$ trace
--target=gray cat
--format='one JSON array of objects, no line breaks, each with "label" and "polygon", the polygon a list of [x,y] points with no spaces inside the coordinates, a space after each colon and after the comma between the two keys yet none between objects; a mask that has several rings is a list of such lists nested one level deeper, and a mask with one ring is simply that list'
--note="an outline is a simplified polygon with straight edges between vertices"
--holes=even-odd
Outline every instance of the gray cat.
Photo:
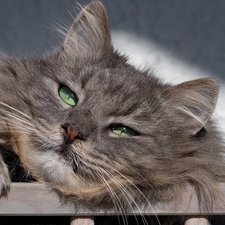
[{"label": "gray cat", "polygon": [[[175,86],[162,82],[149,71],[139,71],[127,63],[126,57],[120,54],[113,49],[111,42],[110,31],[106,12],[102,4],[94,1],[83,9],[71,27],[61,48],[51,55],[42,59],[26,58],[19,60],[5,56],[1,59],[0,72],[0,125],[1,129],[0,138],[0,148],[3,155],[11,151],[17,155],[22,165],[36,180],[47,185],[58,193],[63,201],[80,203],[102,207],[113,208],[122,213],[139,205],[146,206],[164,202],[179,201],[185,188],[190,186],[194,188],[198,197],[200,206],[209,210],[219,193],[217,183],[225,181],[224,144],[211,119],[217,100],[219,87],[215,81],[210,79],[200,79],[183,83]],[[6,196],[10,188],[10,178],[7,166],[1,157],[0,164],[0,188],[1,196]]]}]

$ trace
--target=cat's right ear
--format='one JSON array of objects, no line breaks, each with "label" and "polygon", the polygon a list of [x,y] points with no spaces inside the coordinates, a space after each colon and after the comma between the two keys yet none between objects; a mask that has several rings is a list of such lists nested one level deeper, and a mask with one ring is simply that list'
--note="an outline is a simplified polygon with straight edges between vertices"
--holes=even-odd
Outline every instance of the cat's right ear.
[{"label": "cat's right ear", "polygon": [[109,25],[106,11],[104,7],[101,2],[97,1],[93,1],[88,5],[84,8],[82,10],[78,16],[75,20],[68,33],[66,37],[62,51],[69,55],[74,56],[78,55],[82,57],[88,56],[92,53],[96,58],[106,52],[111,48],[111,38]]},{"label": "cat's right ear", "polygon": [[181,130],[183,134],[187,134],[190,136],[196,135],[203,127],[207,129],[207,123],[214,111],[216,104],[218,96],[219,91],[219,87],[216,81],[207,78],[199,79],[182,83],[173,87],[168,88],[166,92],[167,98],[166,105],[168,112],[173,119],[173,121],[176,121],[176,126]]}]

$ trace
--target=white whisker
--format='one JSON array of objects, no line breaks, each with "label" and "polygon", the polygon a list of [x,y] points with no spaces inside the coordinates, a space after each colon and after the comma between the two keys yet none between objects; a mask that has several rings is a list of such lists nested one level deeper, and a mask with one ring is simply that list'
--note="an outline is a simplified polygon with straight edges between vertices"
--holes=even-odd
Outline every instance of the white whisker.
[{"label": "white whisker", "polygon": [[135,168],[130,167],[130,169],[140,176],[149,186],[155,193],[157,193],[155,189],[149,182],[148,180],[147,182],[147,179],[143,177],[140,173],[135,170],[133,169]]},{"label": "white whisker", "polygon": [[15,131],[7,130],[4,131],[0,131],[0,133],[5,133],[11,131],[9,132],[16,133],[26,133],[26,134],[30,132],[23,132],[20,130],[16,131],[18,130]]},{"label": "white whisker", "polygon": [[131,181],[125,176],[118,171],[114,168],[112,167],[113,170],[119,174],[128,181],[131,185],[135,187],[138,191],[144,198],[153,211],[153,212],[155,215],[158,223],[161,224],[155,211],[152,205],[146,197],[138,187]]},{"label": "white whisker", "polygon": [[11,115],[9,116],[13,117],[17,119],[21,119],[21,120],[29,122],[27,119],[23,118],[19,115],[16,114],[4,109],[0,108],[0,111],[3,112],[3,115],[7,116]]},{"label": "white whisker", "polygon": [[35,131],[37,131],[35,128],[35,130],[32,128],[28,126],[26,126],[26,127],[21,124],[22,123],[17,123],[16,121],[12,121],[11,119],[4,117],[0,116],[0,118],[4,119],[5,120],[11,122],[6,124],[9,124],[18,125],[22,127],[22,126],[27,129],[31,131],[37,132]]},{"label": "white whisker", "polygon": [[[6,113],[8,114],[7,117],[9,115],[17,120],[27,124],[31,126],[35,127],[35,125],[31,123],[30,123],[26,120],[19,118],[13,115],[9,112]],[[3,119],[6,117],[0,117],[0,118],[4,118]],[[1,109],[0,108],[0,110],[1,110]]]},{"label": "white whisker", "polygon": [[0,104],[1,104],[15,111],[28,118],[32,120],[32,118],[27,115],[26,114],[21,112],[21,111],[18,110],[13,107],[9,106],[9,105],[2,102],[0,102]]},{"label": "white whisker", "polygon": [[[117,211],[117,208],[118,207],[120,213],[122,217],[123,223],[128,225],[128,222],[126,217],[125,217],[126,219],[124,219],[125,212],[121,203],[116,194],[112,188],[108,183],[101,172],[100,176],[98,172],[97,174],[97,171],[95,171],[96,175],[101,179],[106,186],[107,189],[110,195],[116,210],[117,216],[119,219],[119,215]],[[115,206],[117,205],[117,207]]]},{"label": "white whisker", "polygon": [[[109,171],[107,173],[105,170],[102,172],[106,173],[106,174],[117,186],[119,188],[126,199],[128,203],[132,210],[136,220],[137,222],[137,219],[134,211],[132,206],[130,202],[127,198],[126,195],[130,198],[132,202],[133,202],[140,213],[143,223],[148,225],[148,223],[142,213],[140,209],[132,196],[125,187],[125,186],[120,183],[116,177],[112,175]],[[128,187],[130,186],[126,186],[132,193],[133,194],[136,196],[136,194]]]}]

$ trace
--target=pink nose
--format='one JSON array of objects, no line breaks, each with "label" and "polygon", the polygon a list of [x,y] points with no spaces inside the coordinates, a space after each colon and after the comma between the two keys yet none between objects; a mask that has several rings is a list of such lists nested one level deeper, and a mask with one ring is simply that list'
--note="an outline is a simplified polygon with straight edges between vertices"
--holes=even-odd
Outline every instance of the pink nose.
[{"label": "pink nose", "polygon": [[65,131],[65,138],[64,136],[65,142],[66,144],[70,144],[78,137],[79,137],[80,132],[79,134],[79,132],[74,130],[72,126],[68,125],[67,125],[63,126],[63,127]]},{"label": "pink nose", "polygon": [[71,140],[74,140],[78,135],[79,137],[79,132],[72,130],[74,129],[70,126],[68,126],[66,132],[68,136],[69,136]]}]

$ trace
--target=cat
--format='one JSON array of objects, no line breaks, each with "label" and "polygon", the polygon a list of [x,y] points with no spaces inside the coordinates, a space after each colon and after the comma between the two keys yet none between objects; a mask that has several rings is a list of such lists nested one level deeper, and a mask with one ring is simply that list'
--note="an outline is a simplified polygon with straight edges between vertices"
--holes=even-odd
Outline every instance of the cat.
[{"label": "cat", "polygon": [[183,202],[182,195],[187,187],[193,187],[199,200],[199,206],[210,211],[219,194],[218,184],[225,181],[224,146],[222,138],[211,118],[216,105],[219,91],[219,86],[217,82],[208,78],[204,78],[173,85],[163,82],[150,71],[138,70],[127,62],[127,57],[119,53],[112,47],[109,24],[104,6],[99,1],[93,1],[82,10],[66,35],[63,45],[50,55],[43,58],[29,58],[17,59],[7,56],[2,56],[0,67],[0,129],[0,147],[2,155],[0,161],[0,190],[1,196],[7,196],[10,189],[10,179],[9,170],[2,157],[12,152],[16,154],[21,164],[30,175],[39,182],[45,184],[57,193],[63,202],[69,202],[75,204],[84,204],[106,209],[115,209],[118,213],[125,214],[127,210],[132,210],[141,206],[154,208],[158,203]]}]

